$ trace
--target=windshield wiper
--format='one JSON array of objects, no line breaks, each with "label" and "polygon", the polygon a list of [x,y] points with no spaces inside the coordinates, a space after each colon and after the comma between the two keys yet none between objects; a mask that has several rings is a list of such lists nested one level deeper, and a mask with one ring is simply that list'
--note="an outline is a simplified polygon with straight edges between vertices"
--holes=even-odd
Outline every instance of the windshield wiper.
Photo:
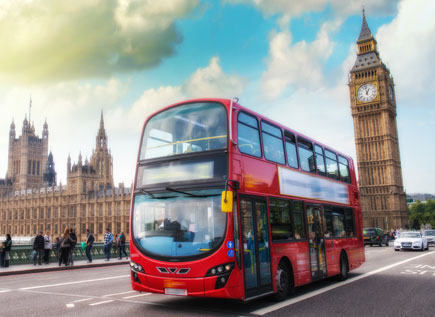
[{"label": "windshield wiper", "polygon": [[165,199],[176,198],[176,196],[156,196],[149,192],[143,189],[139,189],[134,192],[136,193],[140,193],[145,194],[154,199]]},{"label": "windshield wiper", "polygon": [[200,198],[216,196],[220,196],[220,194],[212,194],[200,195],[194,194],[187,192],[175,189],[170,187],[166,187],[166,190],[179,193],[184,194],[188,196]]}]

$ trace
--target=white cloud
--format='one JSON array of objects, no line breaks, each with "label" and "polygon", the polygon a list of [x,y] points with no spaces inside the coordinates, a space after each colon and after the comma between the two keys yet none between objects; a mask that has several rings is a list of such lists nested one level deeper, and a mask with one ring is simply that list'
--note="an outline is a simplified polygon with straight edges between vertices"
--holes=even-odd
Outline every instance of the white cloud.
[{"label": "white cloud", "polygon": [[266,60],[267,69],[263,74],[261,79],[262,83],[262,94],[268,99],[275,99],[281,96],[286,88],[315,90],[320,88],[324,85],[323,64],[330,56],[333,50],[334,44],[330,37],[330,33],[334,32],[338,29],[342,22],[341,20],[335,20],[337,21],[324,23],[320,29],[315,40],[310,43],[303,41],[292,43],[292,34],[287,30],[272,34],[269,49],[269,55]]},{"label": "white cloud", "polygon": [[123,109],[119,108],[108,113],[108,124],[114,129],[121,131],[128,130],[135,133],[139,132],[145,119],[152,113],[163,107],[183,100],[197,98],[230,98],[241,94],[246,84],[247,80],[235,74],[230,75],[224,72],[220,66],[218,57],[212,57],[209,64],[206,67],[197,69],[185,82],[178,86],[167,86],[145,90],[140,98],[128,109]]},{"label": "white cloud", "polygon": [[199,0],[181,0],[165,1],[143,0],[81,0],[62,2],[55,0],[2,0],[0,4],[0,42],[5,44],[0,52],[0,81],[6,82],[29,83],[91,77],[109,77],[116,73],[138,70],[157,65],[164,58],[174,54],[174,46],[181,41],[182,37],[176,29],[175,21],[188,15],[197,7]]},{"label": "white cloud", "polygon": [[[435,37],[435,2],[431,0],[421,0],[417,1],[403,0],[399,6],[399,11],[397,17],[390,23],[379,28],[376,36],[382,60],[386,63],[394,76],[397,93],[402,100],[408,103],[413,107],[421,105],[433,106],[432,102],[428,105],[427,101],[432,99],[435,89],[435,83],[433,73],[433,58],[435,55],[435,43],[433,40]],[[411,69],[414,76],[409,76]]]}]

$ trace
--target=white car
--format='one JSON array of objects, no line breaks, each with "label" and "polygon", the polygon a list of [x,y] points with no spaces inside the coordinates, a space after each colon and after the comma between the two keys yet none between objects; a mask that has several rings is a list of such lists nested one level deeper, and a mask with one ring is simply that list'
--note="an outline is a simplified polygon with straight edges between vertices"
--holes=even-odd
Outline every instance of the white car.
[{"label": "white car", "polygon": [[433,244],[434,246],[435,244],[435,230],[425,230],[423,231],[422,232],[422,236],[427,239],[429,245]]},{"label": "white car", "polygon": [[394,247],[395,251],[399,251],[402,249],[414,250],[418,250],[422,251],[428,249],[428,242],[426,238],[422,236],[420,232],[401,232],[399,238],[397,238],[394,242]]}]

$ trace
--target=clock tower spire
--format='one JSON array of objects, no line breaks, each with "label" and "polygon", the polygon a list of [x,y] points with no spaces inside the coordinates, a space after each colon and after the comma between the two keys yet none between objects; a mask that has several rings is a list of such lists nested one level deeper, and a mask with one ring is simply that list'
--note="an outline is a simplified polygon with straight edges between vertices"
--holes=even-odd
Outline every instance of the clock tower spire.
[{"label": "clock tower spire", "polygon": [[406,200],[403,186],[396,119],[396,104],[393,79],[389,70],[381,60],[377,47],[377,43],[370,30],[363,10],[362,24],[360,33],[356,42],[357,46],[357,53],[356,60],[350,72],[349,83],[351,110],[354,126],[362,214],[363,214],[363,227],[379,227],[385,229],[404,228],[408,223]]}]

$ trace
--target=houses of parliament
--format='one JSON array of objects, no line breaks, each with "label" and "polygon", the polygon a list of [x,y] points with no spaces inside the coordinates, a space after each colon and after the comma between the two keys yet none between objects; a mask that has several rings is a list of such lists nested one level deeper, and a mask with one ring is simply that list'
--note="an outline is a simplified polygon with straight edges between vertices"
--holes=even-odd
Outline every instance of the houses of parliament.
[{"label": "houses of parliament", "polygon": [[14,121],[10,124],[9,139],[8,170],[5,179],[0,179],[0,236],[9,233],[13,236],[34,236],[39,230],[50,230],[54,237],[61,235],[66,228],[75,228],[79,241],[84,240],[86,235],[86,229],[90,229],[98,241],[102,241],[106,227],[115,233],[124,232],[128,237],[129,233],[129,213],[131,197],[131,188],[125,188],[123,184],[115,187],[113,181],[113,163],[104,126],[103,113],[101,113],[100,123],[96,139],[96,146],[90,159],[84,161],[80,153],[77,162],[72,163],[69,155],[67,163],[67,185],[57,184],[56,177],[55,165],[52,153],[48,153],[48,146],[49,134],[47,121],[43,126],[41,139],[35,132],[34,126],[25,118],[23,122],[21,134],[17,139]]}]

